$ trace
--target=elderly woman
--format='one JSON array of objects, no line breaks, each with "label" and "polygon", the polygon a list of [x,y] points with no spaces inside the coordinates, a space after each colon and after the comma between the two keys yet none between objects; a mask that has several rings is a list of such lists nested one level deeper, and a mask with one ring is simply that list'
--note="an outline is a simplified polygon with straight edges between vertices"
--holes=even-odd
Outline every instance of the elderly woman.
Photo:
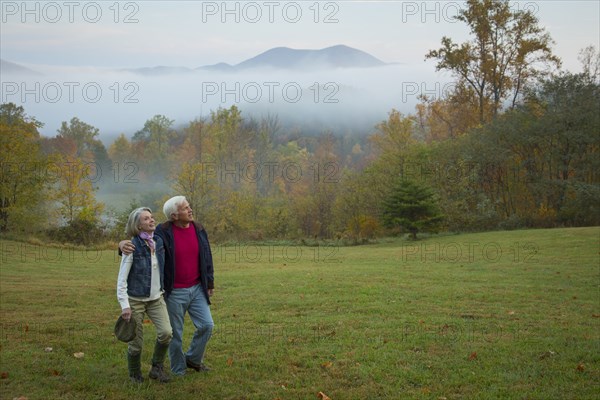
[{"label": "elderly woman", "polygon": [[134,210],[129,216],[126,227],[126,233],[135,245],[135,251],[128,255],[123,255],[120,266],[117,285],[117,297],[122,309],[122,317],[128,322],[132,317],[136,323],[136,337],[128,343],[128,351],[127,355],[129,375],[132,382],[141,383],[144,379],[141,373],[141,355],[143,343],[143,326],[144,314],[147,314],[156,327],[157,338],[152,359],[152,367],[149,373],[149,377],[164,383],[171,379],[163,367],[166,355],[172,336],[172,331],[166,305],[163,298],[164,266],[165,256],[162,238],[154,235],[155,227],[155,221],[149,208],[142,207]]}]

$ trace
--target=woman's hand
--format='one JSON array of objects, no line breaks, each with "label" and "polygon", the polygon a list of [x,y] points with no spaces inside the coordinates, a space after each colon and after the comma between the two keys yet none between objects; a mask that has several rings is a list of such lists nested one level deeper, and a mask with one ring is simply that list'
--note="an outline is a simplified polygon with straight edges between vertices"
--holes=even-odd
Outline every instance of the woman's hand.
[{"label": "woman's hand", "polygon": [[122,314],[121,315],[125,321],[129,322],[131,318],[132,313],[131,308],[126,308],[122,310]]}]

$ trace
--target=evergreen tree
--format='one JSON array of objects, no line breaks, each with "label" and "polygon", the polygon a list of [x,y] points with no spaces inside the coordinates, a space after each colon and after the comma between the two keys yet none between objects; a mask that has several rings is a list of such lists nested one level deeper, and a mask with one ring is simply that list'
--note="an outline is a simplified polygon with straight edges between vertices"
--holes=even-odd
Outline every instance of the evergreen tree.
[{"label": "evergreen tree", "polygon": [[383,212],[382,219],[385,226],[390,228],[399,227],[409,231],[413,239],[417,239],[417,233],[428,230],[435,230],[444,218],[440,213],[433,191],[429,188],[419,183],[407,180],[399,180],[392,188],[391,192],[387,198],[383,201]]}]

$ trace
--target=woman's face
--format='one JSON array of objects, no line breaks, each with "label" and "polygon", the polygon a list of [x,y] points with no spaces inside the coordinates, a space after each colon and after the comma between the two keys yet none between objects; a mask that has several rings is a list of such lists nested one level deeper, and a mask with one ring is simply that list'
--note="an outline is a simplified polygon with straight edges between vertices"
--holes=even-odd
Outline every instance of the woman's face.
[{"label": "woman's face", "polygon": [[147,232],[153,232],[155,229],[155,221],[151,213],[147,211],[142,211],[140,215],[140,218],[138,227],[140,231]]}]

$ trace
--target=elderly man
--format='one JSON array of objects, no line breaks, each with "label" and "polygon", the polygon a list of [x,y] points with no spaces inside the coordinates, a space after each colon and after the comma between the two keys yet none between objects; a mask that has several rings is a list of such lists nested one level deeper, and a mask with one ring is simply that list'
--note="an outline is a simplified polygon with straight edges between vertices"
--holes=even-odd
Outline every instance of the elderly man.
[{"label": "elderly man", "polygon": [[[165,298],[173,334],[169,347],[169,356],[172,374],[182,376],[188,367],[198,371],[209,371],[203,362],[205,350],[212,333],[214,324],[210,310],[210,298],[213,294],[214,284],[212,254],[207,234],[202,225],[194,221],[192,209],[184,196],[175,196],[165,202],[162,210],[169,220],[158,226],[155,233],[161,237],[164,243],[165,255],[164,280]],[[184,355],[182,342],[185,312],[188,313],[196,329],[188,350]],[[122,241],[119,246],[126,255],[134,249],[130,241]]]}]

